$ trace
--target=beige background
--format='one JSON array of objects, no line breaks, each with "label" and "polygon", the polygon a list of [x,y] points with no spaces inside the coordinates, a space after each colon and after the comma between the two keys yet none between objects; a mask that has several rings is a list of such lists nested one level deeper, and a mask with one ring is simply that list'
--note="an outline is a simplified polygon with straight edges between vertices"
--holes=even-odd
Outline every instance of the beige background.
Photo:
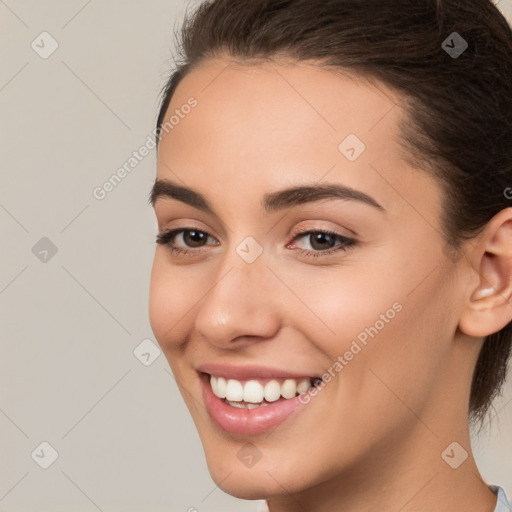
[{"label": "beige background", "polygon": [[[0,277],[0,306],[2,339],[0,373],[0,512],[132,512],[223,511],[257,511],[259,503],[239,501],[220,491],[209,477],[198,436],[162,354],[154,360],[154,348],[139,360],[133,353],[144,339],[154,340],[148,320],[148,288],[156,225],[146,198],[155,175],[155,155],[153,150],[101,201],[93,197],[93,189],[103,184],[144,143],[154,127],[159,94],[170,65],[173,26],[181,21],[186,5],[180,1],[122,2],[118,0],[71,0],[65,1],[0,0],[1,67],[0,74],[1,163],[0,222],[2,230]],[[512,378],[502,399],[496,401],[496,420],[474,447],[483,474],[490,483],[501,484],[512,498]],[[512,0],[501,0],[498,7],[512,20]],[[46,470],[41,467],[52,462],[52,446],[59,456]],[[59,46],[47,59],[40,56],[52,49],[52,43]]]}]

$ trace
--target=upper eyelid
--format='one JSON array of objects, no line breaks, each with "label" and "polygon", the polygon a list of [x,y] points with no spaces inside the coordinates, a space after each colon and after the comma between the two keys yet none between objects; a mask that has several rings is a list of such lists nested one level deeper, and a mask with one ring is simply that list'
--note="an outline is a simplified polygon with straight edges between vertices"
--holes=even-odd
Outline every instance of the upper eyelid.
[{"label": "upper eyelid", "polygon": [[[315,204],[327,201],[327,203],[336,203],[335,199],[319,199],[316,201],[314,201],[300,205],[295,206],[294,209],[301,207],[305,216],[309,216],[311,214],[314,216],[318,215],[323,216],[323,214],[318,212],[314,209]],[[217,223],[217,219],[214,219],[215,223],[217,226],[216,230],[222,233],[223,237],[228,231],[233,232],[228,226],[222,223]],[[155,204],[154,209],[157,219],[157,220],[161,218],[160,215],[165,219],[167,216],[166,212],[166,208],[162,206],[163,210],[160,214],[159,209]],[[354,230],[344,226],[343,229],[349,232],[349,234],[345,236],[348,238],[353,236],[357,237],[360,235]],[[333,212],[329,209],[324,213],[328,216]],[[322,219],[312,219],[317,222],[322,222]],[[200,228],[197,229],[206,232],[207,230]],[[189,222],[196,222],[195,218],[194,220],[189,220]],[[174,201],[172,198],[171,200],[173,203]],[[308,209],[312,207],[312,210]],[[277,214],[278,212],[274,212]]]}]

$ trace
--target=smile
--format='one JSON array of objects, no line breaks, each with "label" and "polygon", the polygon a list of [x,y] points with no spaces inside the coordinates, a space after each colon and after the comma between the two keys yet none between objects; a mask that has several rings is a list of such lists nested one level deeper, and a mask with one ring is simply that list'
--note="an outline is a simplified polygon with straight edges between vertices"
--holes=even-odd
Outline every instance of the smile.
[{"label": "smile", "polygon": [[236,379],[228,379],[211,375],[210,378],[210,385],[214,395],[221,399],[225,399],[225,403],[232,407],[252,409],[259,407],[266,406],[281,399],[288,400],[309,389],[313,381],[309,378],[299,380],[293,379],[249,380],[244,382]]},{"label": "smile", "polygon": [[291,414],[295,411],[302,410],[305,406],[299,399],[300,395],[308,391],[319,379],[315,377],[295,376],[277,376],[277,372],[272,375],[272,370],[268,369],[249,371],[232,367],[225,369],[209,369],[212,373],[207,373],[202,367],[199,373],[204,402],[210,418],[215,426],[226,432],[245,436],[261,434],[272,430],[278,426]]}]

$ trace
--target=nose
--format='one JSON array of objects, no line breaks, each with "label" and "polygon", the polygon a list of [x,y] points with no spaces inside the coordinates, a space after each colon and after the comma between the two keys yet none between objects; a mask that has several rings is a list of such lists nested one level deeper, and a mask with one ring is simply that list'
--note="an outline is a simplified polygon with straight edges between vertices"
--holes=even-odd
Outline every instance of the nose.
[{"label": "nose", "polygon": [[280,314],[284,299],[282,295],[284,287],[266,265],[263,257],[259,257],[256,261],[247,264],[235,252],[233,256],[226,259],[209,286],[209,290],[199,304],[195,321],[195,327],[204,340],[220,348],[239,348],[241,343],[254,342],[274,337],[279,330],[281,323]]}]

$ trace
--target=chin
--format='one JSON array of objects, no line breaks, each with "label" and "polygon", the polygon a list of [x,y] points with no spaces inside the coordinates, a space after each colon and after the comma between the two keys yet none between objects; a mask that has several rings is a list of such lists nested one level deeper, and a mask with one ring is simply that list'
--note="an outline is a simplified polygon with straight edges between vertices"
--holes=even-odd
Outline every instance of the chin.
[{"label": "chin", "polygon": [[267,468],[263,466],[261,461],[255,466],[251,468],[231,468],[226,471],[226,465],[220,463],[216,460],[212,461],[207,459],[208,468],[211,476],[216,485],[223,491],[228,494],[240,499],[251,500],[262,500],[274,496],[280,495],[286,492],[295,492],[299,489],[289,488],[295,486],[292,484],[293,478],[283,474],[276,475],[272,471],[272,476],[267,473]]},{"label": "chin", "polygon": [[[313,481],[306,481],[304,472],[299,471],[304,467],[304,462],[297,452],[290,453],[280,450],[262,449],[261,457],[251,467],[244,464],[243,457],[251,440],[245,439],[228,442],[222,442],[214,438],[203,440],[203,446],[210,475],[217,486],[225,492],[240,499],[251,500],[260,500],[284,494],[300,492],[315,484]],[[254,439],[253,443],[261,446],[262,442]]]},{"label": "chin", "polygon": [[250,500],[264,500],[283,492],[282,488],[276,489],[268,480],[268,474],[265,481],[258,481],[264,479],[254,479],[254,476],[247,475],[245,478],[240,475],[231,475],[223,481],[217,481],[212,474],[212,478],[219,488],[226,493],[239,499]]}]

